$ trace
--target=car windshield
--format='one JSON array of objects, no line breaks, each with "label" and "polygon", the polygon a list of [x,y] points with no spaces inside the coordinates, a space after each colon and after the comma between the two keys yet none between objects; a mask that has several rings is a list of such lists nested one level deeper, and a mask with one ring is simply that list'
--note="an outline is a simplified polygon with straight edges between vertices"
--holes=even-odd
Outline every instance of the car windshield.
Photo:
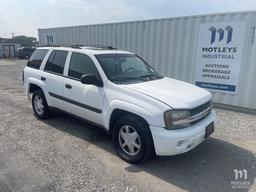
[{"label": "car windshield", "polygon": [[107,76],[111,81],[124,81],[141,80],[146,81],[151,80],[158,79],[162,76],[159,76],[155,70],[144,61],[142,59],[135,55],[131,54],[102,54],[98,55],[95,55]]}]

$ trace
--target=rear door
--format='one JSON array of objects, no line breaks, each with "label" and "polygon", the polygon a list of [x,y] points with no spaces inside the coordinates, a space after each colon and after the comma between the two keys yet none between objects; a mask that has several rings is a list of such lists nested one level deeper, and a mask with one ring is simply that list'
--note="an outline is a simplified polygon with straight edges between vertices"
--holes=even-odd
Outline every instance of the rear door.
[{"label": "rear door", "polygon": [[[24,69],[23,76],[25,88],[25,93],[28,94],[29,84],[29,79],[36,79],[37,81],[41,81],[42,72],[43,71],[39,69],[42,69],[46,59],[48,56],[49,49],[36,49],[28,61],[27,65]],[[45,89],[44,82],[42,87],[44,91],[44,87]]]},{"label": "rear door", "polygon": [[73,52],[70,56],[70,61],[67,66],[67,70],[65,76],[67,76],[64,81],[63,89],[63,93],[64,107],[66,111],[93,122],[102,125],[102,114],[104,94],[104,90],[102,87],[98,87],[93,85],[82,84],[80,81],[82,75],[87,74],[97,75],[99,79],[100,77],[98,71],[94,63],[89,56],[85,55],[85,54]]},{"label": "rear door", "polygon": [[41,80],[45,82],[45,94],[47,98],[48,105],[54,107],[61,109],[63,109],[63,103],[62,99],[63,93],[63,87],[64,79],[63,74],[67,56],[68,52],[69,51],[57,50],[53,50],[50,55],[45,65],[44,70],[42,73]]}]

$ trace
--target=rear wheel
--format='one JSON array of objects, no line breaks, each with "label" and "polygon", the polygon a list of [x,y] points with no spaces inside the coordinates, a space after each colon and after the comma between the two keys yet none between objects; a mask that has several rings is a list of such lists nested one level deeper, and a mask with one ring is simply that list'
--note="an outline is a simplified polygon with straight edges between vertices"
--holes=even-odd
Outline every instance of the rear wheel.
[{"label": "rear wheel", "polygon": [[35,116],[40,119],[46,119],[49,115],[50,111],[49,113],[49,108],[47,104],[47,102],[45,98],[44,94],[42,90],[38,89],[33,92],[32,101],[32,105]]},{"label": "rear wheel", "polygon": [[154,153],[154,149],[153,144],[151,133],[149,129],[147,124],[145,123],[140,119],[135,116],[129,115],[120,118],[116,123],[114,128],[113,139],[114,145],[117,152],[120,157],[126,161],[130,163],[137,163],[148,160],[152,157]]}]

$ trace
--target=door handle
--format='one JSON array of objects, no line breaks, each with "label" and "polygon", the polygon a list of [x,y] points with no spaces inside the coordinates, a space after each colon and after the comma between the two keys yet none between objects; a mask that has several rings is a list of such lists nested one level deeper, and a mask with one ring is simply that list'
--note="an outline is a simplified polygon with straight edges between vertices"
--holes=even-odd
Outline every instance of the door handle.
[{"label": "door handle", "polygon": [[65,84],[65,87],[69,89],[71,89],[73,87],[69,84]]},{"label": "door handle", "polygon": [[41,80],[44,81],[47,79],[45,77],[41,77]]}]

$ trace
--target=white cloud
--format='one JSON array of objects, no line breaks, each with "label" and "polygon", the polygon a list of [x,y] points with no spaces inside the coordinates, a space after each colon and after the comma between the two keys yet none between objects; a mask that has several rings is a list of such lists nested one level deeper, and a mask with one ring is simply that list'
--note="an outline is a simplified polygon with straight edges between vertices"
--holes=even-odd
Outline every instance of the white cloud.
[{"label": "white cloud", "polygon": [[256,9],[256,0],[160,0],[107,0],[45,0],[22,0],[1,0],[0,13],[0,36],[10,36],[11,31],[16,33],[14,34],[21,34],[37,36],[37,29],[40,28],[75,25],[81,25],[103,23],[115,22],[133,20],[138,20],[151,18],[168,17],[186,15],[202,14],[219,12],[242,11],[247,10]]},{"label": "white cloud", "polygon": [[59,8],[82,8],[82,6],[84,6],[85,1],[81,0],[48,0],[49,4],[52,6]]},{"label": "white cloud", "polygon": [[[49,4],[57,9],[69,9],[70,11],[70,15],[75,14],[75,15],[79,15],[84,17],[84,21],[91,23],[108,22],[111,20],[114,21],[126,20],[130,19],[134,19],[137,17],[144,18],[146,17],[143,11],[140,10],[140,7],[136,7],[132,4],[125,2],[127,1],[113,0],[106,1],[104,0],[96,0],[92,1],[84,0],[49,0]],[[78,11],[74,13],[73,14],[72,9]]]},{"label": "white cloud", "polygon": [[[227,12],[228,11],[238,11],[255,10],[256,8],[256,1],[254,0],[208,0],[209,6],[205,6],[211,8],[211,5],[215,10],[217,9],[221,11]],[[202,5],[205,4],[207,4],[207,1],[203,0],[201,0]]]},{"label": "white cloud", "polygon": [[56,20],[52,17],[51,17],[45,12],[41,10],[35,9],[34,11],[33,9],[34,16],[40,17],[41,18],[45,20],[51,21],[55,21]]},{"label": "white cloud", "polygon": [[256,7],[256,1],[254,0],[233,0],[232,4],[234,4],[236,8],[236,9],[243,10],[252,10],[254,9],[255,11]]}]

